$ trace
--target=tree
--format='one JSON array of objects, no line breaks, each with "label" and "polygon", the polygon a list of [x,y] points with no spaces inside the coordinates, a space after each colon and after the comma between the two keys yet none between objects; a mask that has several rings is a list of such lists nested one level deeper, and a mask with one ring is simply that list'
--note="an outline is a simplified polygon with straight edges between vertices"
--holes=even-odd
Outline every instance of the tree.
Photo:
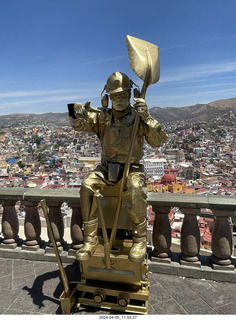
[{"label": "tree", "polygon": [[39,153],[37,157],[37,159],[40,163],[41,164],[45,163],[47,161],[47,157],[42,153]]},{"label": "tree", "polygon": [[32,137],[33,144],[34,143],[38,144],[36,145],[39,146],[40,145],[41,139],[37,134],[33,134]]},{"label": "tree", "polygon": [[189,134],[188,135],[188,139],[192,142],[196,142],[198,139],[196,136],[191,133]]},{"label": "tree", "polygon": [[192,155],[186,154],[185,157],[186,160],[192,160],[194,159],[190,156]]},{"label": "tree", "polygon": [[20,168],[22,169],[26,166],[25,165],[22,161],[23,160],[19,160],[17,163]]}]

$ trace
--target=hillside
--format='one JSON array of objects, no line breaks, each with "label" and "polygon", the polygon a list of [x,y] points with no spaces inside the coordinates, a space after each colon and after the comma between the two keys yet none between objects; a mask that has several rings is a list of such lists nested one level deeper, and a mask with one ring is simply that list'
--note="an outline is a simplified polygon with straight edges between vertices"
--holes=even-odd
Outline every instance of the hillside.
[{"label": "hillside", "polygon": [[27,114],[21,113],[6,115],[0,116],[0,128],[8,127],[12,127],[28,125],[41,125],[39,124],[46,125],[65,126],[70,125],[69,121],[68,114],[67,112],[63,113],[54,113],[32,114]]},{"label": "hillside", "polygon": [[231,99],[225,99],[213,101],[207,104],[197,104],[192,106],[180,107],[167,107],[163,108],[157,107],[152,108],[149,110],[152,116],[157,119],[162,123],[178,121],[183,120],[208,121],[218,116],[223,116],[221,115],[228,114],[231,110],[236,116],[236,97]]},{"label": "hillside", "polygon": [[[179,107],[166,107],[162,108],[158,107],[154,107],[149,110],[152,116],[157,119],[161,123],[173,122],[183,120],[208,121],[218,116],[228,115],[231,110],[236,116],[236,97],[231,99],[225,99],[213,101],[207,104],[196,104],[191,106]],[[45,125],[66,126],[70,125],[67,111],[64,113],[55,113],[33,114],[26,114],[20,113],[0,116],[0,128],[22,126],[31,124],[32,125]]]}]

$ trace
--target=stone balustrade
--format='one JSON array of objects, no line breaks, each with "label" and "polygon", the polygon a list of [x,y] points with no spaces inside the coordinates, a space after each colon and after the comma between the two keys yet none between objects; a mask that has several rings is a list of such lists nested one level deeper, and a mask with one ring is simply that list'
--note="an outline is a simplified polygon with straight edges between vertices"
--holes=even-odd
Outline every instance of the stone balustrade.
[{"label": "stone balustrade", "polygon": [[150,193],[148,199],[149,203],[152,204],[155,214],[155,219],[153,233],[154,256],[152,259],[155,261],[171,262],[167,259],[170,255],[171,233],[168,216],[171,207],[179,207],[184,215],[184,219],[181,231],[181,245],[180,264],[188,265],[197,267],[201,267],[199,256],[200,250],[200,233],[196,216],[200,214],[200,208],[206,208],[211,209],[214,215],[215,222],[212,232],[212,240],[211,245],[212,253],[211,260],[213,269],[224,270],[233,270],[235,266],[231,264],[232,246],[232,234],[229,223],[229,217],[236,215],[236,198],[228,196],[215,196],[209,195],[203,196],[179,194],[166,194]]},{"label": "stone balustrade", "polygon": [[[200,249],[200,234],[196,216],[199,215],[201,207],[211,209],[214,215],[215,219],[214,227],[212,233],[212,253],[211,260],[213,269],[224,270],[234,270],[234,266],[231,261],[232,249],[232,234],[228,220],[236,214],[236,198],[228,196],[213,196],[209,195],[203,196],[179,194],[170,194],[148,193],[148,204],[152,205],[153,210],[155,213],[155,219],[153,229],[153,245],[154,247],[151,259],[157,263],[171,263],[171,239],[171,229],[168,215],[171,207],[179,207],[184,215],[184,219],[181,232],[181,252],[179,256],[179,263],[185,265],[201,267],[201,262],[199,257]],[[41,240],[41,222],[39,214],[39,208],[40,200],[45,199],[49,210],[49,218],[51,222],[58,248],[61,252],[65,251],[64,230],[63,220],[61,212],[61,206],[65,201],[72,210],[71,224],[70,229],[71,239],[71,243],[68,251],[68,243],[67,248],[68,254],[75,255],[75,253],[83,244],[82,223],[79,194],[78,190],[51,190],[2,188],[0,191],[0,202],[3,206],[2,225],[2,238],[0,238],[0,250],[8,249],[13,250],[17,247],[21,247],[21,250],[36,251],[40,249],[44,244],[45,253],[52,251],[52,247],[50,241],[45,239]],[[24,232],[25,236],[23,240],[19,238],[19,221],[15,206],[18,200],[25,206]]]}]

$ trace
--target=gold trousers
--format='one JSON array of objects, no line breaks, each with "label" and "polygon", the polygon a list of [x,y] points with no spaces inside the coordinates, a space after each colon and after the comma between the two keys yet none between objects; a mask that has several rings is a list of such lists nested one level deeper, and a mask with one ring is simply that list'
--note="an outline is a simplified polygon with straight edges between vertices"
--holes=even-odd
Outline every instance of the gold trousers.
[{"label": "gold trousers", "polygon": [[[138,224],[142,223],[146,218],[146,195],[143,190],[144,182],[144,176],[143,167],[140,165],[132,165],[126,183],[124,191],[122,198],[122,204],[126,209],[127,212],[130,216],[133,223]],[[93,172],[89,173],[87,177],[83,181],[80,193],[82,216],[84,221],[90,221],[97,218],[95,210],[91,210],[92,208],[93,196],[98,189],[101,193],[105,188],[109,188],[112,184],[107,179],[107,170],[105,166],[99,165]]]}]

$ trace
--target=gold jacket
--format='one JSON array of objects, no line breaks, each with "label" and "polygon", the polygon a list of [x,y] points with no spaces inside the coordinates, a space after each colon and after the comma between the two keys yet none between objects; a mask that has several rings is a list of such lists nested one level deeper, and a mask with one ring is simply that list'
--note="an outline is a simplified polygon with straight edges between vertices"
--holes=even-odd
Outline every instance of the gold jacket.
[{"label": "gold jacket", "polygon": [[[74,104],[74,108],[76,119],[70,118],[70,122],[75,131],[81,131],[92,132],[97,135],[101,142],[102,152],[102,161],[109,161],[124,164],[128,155],[133,126],[135,118],[135,112],[133,108],[131,109],[131,113],[119,119],[114,116],[112,109],[108,108],[96,108],[90,107],[89,109],[85,108],[83,104],[79,103]],[[137,139],[134,148],[131,163],[139,163],[139,162],[143,156],[143,151],[144,137],[149,145],[154,148],[161,146],[167,140],[167,134],[162,130],[158,121],[153,118],[149,114],[146,121],[140,120],[140,121]]]}]

